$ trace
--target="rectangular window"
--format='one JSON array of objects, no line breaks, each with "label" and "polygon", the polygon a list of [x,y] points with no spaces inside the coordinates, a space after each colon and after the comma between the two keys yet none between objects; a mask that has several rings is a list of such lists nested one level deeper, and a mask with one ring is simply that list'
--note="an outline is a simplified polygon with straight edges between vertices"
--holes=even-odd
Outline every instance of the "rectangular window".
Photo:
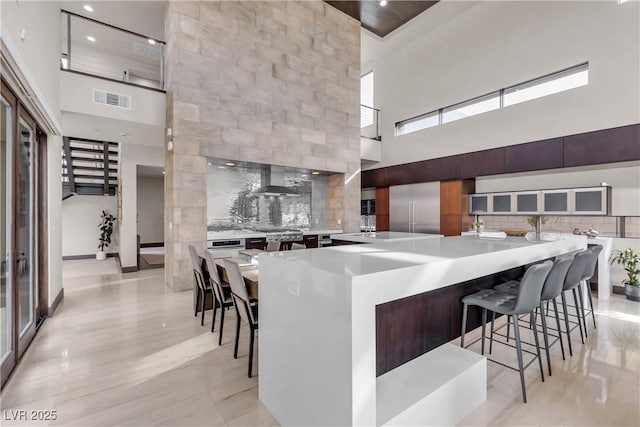
[{"label": "rectangular window", "polygon": [[500,108],[500,92],[494,92],[494,93],[468,101],[443,109],[442,123],[446,123],[490,111],[495,110]]},{"label": "rectangular window", "polygon": [[508,106],[531,100],[575,88],[588,85],[588,65],[586,63],[575,67],[508,88],[504,92],[504,106]]},{"label": "rectangular window", "polygon": [[437,126],[439,123],[439,111],[428,113],[417,117],[400,122],[396,124],[396,133],[398,136],[407,134],[431,127]]}]

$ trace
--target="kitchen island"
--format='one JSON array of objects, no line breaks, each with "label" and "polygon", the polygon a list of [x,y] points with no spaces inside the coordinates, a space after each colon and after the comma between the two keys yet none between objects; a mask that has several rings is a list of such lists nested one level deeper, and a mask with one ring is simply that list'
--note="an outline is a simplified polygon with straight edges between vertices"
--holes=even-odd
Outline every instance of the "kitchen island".
[{"label": "kitchen island", "polygon": [[[264,254],[260,256],[260,371],[259,398],[282,425],[381,425],[410,408],[413,402],[388,402],[388,387],[399,387],[392,374],[425,360],[432,351],[460,335],[460,297],[483,287],[492,286],[495,275],[509,274],[527,264],[585,248],[588,241],[582,236],[544,234],[533,238],[509,237],[502,239],[484,239],[472,236],[407,240],[374,244],[363,244],[311,250]],[[459,402],[451,401],[440,406],[454,407]],[[381,415],[391,407],[398,413]],[[418,315],[426,311],[426,323]],[[430,385],[425,383],[425,393],[429,393]],[[401,349],[400,354],[392,354],[393,349]],[[402,378],[412,377],[403,371]]]},{"label": "kitchen island", "polygon": [[340,245],[358,243],[382,243],[419,240],[419,239],[440,238],[445,236],[438,234],[434,234],[412,233],[404,232],[382,231],[376,232],[347,233],[341,234],[332,234],[331,239],[334,245]]}]

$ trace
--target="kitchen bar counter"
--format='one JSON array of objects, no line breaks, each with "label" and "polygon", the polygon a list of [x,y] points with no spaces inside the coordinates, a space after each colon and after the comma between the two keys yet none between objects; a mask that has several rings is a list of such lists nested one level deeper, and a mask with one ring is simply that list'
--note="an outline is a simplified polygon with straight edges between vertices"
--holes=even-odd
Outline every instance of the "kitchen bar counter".
[{"label": "kitchen bar counter", "polygon": [[[377,369],[381,358],[385,357],[378,343],[394,318],[379,311],[380,307],[422,297],[424,302],[437,304],[437,308],[430,314],[428,337],[432,335],[438,339],[412,357],[418,357],[428,351],[457,337],[455,322],[459,325],[460,295],[440,295],[453,289],[471,293],[476,285],[468,286],[469,281],[478,280],[551,257],[586,248],[587,240],[584,236],[542,234],[541,238],[508,237],[504,239],[485,239],[473,236],[407,240],[265,254],[260,254],[260,371],[259,398],[282,425],[380,425],[381,419],[377,419],[377,376],[390,371]],[[417,328],[405,319],[400,326],[405,333]],[[400,349],[413,342],[396,344]]]}]

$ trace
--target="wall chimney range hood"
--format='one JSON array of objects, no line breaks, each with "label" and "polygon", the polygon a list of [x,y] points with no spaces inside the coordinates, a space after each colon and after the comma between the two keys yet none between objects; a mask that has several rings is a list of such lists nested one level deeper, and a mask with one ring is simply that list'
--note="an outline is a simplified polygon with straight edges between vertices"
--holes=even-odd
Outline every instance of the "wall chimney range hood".
[{"label": "wall chimney range hood", "polygon": [[300,197],[300,194],[284,185],[284,169],[278,166],[264,165],[261,172],[261,181],[262,187],[255,191],[259,194],[262,194],[266,196],[299,197]]}]

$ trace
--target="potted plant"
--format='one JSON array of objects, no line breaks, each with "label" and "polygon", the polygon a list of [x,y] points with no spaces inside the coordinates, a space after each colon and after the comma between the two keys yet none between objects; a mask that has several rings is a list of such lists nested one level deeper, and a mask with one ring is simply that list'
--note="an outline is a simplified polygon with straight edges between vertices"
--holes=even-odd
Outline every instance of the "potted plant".
[{"label": "potted plant", "polygon": [[622,265],[627,274],[627,278],[623,282],[625,289],[626,298],[633,301],[640,301],[640,277],[639,279],[640,271],[640,259],[639,254],[634,252],[632,248],[628,248],[623,251],[618,250],[614,250],[610,259],[611,264],[615,263]]},{"label": "potted plant", "polygon": [[478,219],[474,223],[475,230],[478,232],[480,232],[483,230],[484,226],[484,222]]},{"label": "potted plant", "polygon": [[103,210],[101,215],[101,219],[99,223],[99,241],[98,248],[99,250],[96,254],[96,260],[106,260],[106,254],[105,250],[111,242],[111,238],[113,231],[114,223],[116,218],[107,211]]}]

